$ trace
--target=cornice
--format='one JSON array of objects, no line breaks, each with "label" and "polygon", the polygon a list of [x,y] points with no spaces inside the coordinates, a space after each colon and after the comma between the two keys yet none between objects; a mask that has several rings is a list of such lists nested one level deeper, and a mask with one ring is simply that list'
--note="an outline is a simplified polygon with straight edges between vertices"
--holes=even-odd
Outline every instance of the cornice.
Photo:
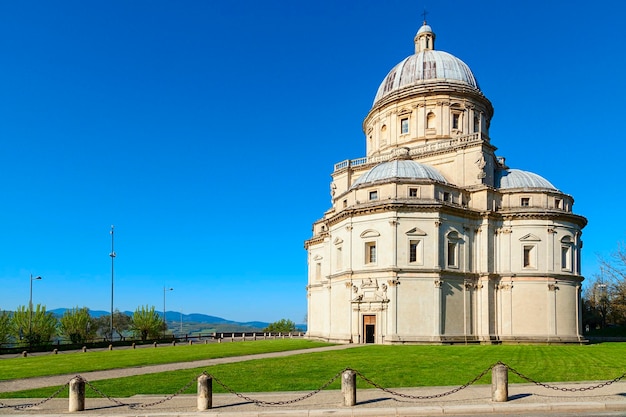
[{"label": "cornice", "polygon": [[442,213],[464,217],[470,220],[479,220],[483,218],[480,212],[467,208],[455,206],[448,203],[438,202],[435,200],[416,202],[408,200],[396,200],[380,201],[376,203],[370,203],[354,206],[344,209],[335,215],[328,218],[326,223],[330,226],[335,225],[346,219],[374,214],[389,212],[401,212],[405,213],[409,212]]},{"label": "cornice", "polygon": [[524,210],[499,210],[498,212],[503,220],[552,220],[550,221],[560,220],[574,223],[583,229],[587,224],[587,219],[583,216],[572,213],[559,210],[531,209],[525,206]]}]

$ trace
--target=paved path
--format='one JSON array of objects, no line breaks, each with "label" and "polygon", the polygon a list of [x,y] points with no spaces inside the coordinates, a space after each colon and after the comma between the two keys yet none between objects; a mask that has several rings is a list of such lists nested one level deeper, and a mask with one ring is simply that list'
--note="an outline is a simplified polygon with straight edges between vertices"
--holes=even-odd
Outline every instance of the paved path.
[{"label": "paved path", "polygon": [[[363,345],[351,344],[305,349],[295,350],[240,356],[211,359],[187,362],[183,362],[127,368],[88,372],[79,374],[84,378],[89,381],[108,379],[186,369],[199,368],[222,364],[239,362],[258,359],[285,357],[299,354],[339,350],[358,347]],[[0,380],[0,392],[11,392],[46,387],[63,385],[77,375],[75,374],[68,374],[64,375],[60,375],[12,380]]]},{"label": "paved path", "polygon": [[[229,394],[214,394],[212,410],[198,411],[196,395],[180,395],[156,405],[145,407],[140,406],[166,400],[164,396],[137,396],[115,400],[100,398],[86,400],[85,410],[78,415],[97,416],[182,416],[259,417],[310,417],[335,416],[383,417],[449,415],[513,415],[536,416],[550,415],[569,416],[626,416],[626,382],[618,382],[596,390],[577,392],[555,391],[531,384],[510,384],[509,389],[509,401],[504,403],[491,402],[491,385],[474,385],[449,395],[430,399],[409,397],[438,396],[457,387],[395,388],[392,393],[374,389],[359,389],[357,393],[357,404],[351,407],[343,406],[343,394],[338,390],[325,390],[301,401],[279,406],[261,406],[248,399]],[[86,373],[81,375],[89,381],[177,369],[183,369],[271,357],[282,357],[297,354],[341,349],[354,348],[359,345],[342,345],[329,347],[182,363]],[[12,399],[0,401],[0,415],[35,415],[45,417],[68,416],[68,399],[54,399],[31,407],[18,409],[11,407],[22,404],[34,404],[41,400]],[[0,382],[0,391],[65,384],[73,375]],[[269,402],[290,401],[309,394],[308,392],[245,393],[251,399]],[[559,383],[557,387],[578,389],[590,386],[596,383]],[[128,405],[135,404],[139,407],[132,408]]]}]

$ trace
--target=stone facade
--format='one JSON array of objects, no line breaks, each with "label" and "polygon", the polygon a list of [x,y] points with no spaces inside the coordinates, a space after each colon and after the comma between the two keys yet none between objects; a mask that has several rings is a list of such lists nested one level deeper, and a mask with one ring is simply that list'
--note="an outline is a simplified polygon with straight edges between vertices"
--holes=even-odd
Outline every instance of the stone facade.
[{"label": "stone facade", "polygon": [[581,232],[587,219],[572,212],[573,198],[554,187],[550,182],[534,173],[509,168],[489,140],[489,128],[494,108],[482,92],[469,68],[458,58],[434,48],[435,34],[425,22],[415,37],[415,53],[392,69],[380,85],[373,106],[363,123],[366,143],[366,157],[337,163],[332,174],[331,191],[332,207],[313,226],[313,236],[304,243],[308,253],[308,337],[344,343],[423,343],[528,341],[533,342],[581,342],[581,272],[580,268]]}]

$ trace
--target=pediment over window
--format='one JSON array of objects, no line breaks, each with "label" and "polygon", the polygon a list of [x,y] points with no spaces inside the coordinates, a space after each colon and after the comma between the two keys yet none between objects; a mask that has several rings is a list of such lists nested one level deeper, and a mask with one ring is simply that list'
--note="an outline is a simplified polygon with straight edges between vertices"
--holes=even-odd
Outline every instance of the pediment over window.
[{"label": "pediment over window", "polygon": [[380,233],[375,230],[371,229],[370,229],[363,231],[360,235],[361,238],[367,238],[376,237],[380,236]]},{"label": "pediment over window", "polygon": [[406,235],[413,236],[424,236],[427,234],[424,231],[416,227],[413,228],[406,232]]},{"label": "pediment over window", "polygon": [[571,236],[564,236],[561,240],[562,243],[568,243],[568,244],[573,242],[573,240]]},{"label": "pediment over window", "polygon": [[340,237],[336,237],[338,238],[335,238],[333,242],[335,245],[339,245],[339,244],[343,243],[343,239],[340,238]]},{"label": "pediment over window", "polygon": [[323,257],[319,255],[317,255],[313,257],[314,262],[315,261],[319,261],[323,259]]},{"label": "pediment over window", "polygon": [[457,240],[461,239],[461,235],[456,231],[452,230],[454,231],[450,231],[446,236],[449,240]]},{"label": "pediment over window", "polygon": [[535,235],[530,233],[526,235],[519,239],[521,241],[541,241],[541,239]]}]

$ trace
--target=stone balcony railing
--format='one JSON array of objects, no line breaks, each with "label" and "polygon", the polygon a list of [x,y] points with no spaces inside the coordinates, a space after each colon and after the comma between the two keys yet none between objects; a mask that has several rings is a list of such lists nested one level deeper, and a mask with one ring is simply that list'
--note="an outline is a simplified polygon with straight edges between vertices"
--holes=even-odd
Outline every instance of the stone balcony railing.
[{"label": "stone balcony railing", "polygon": [[334,165],[334,172],[350,167],[355,167],[370,164],[374,164],[389,161],[397,158],[401,156],[407,156],[411,158],[418,156],[425,156],[430,154],[452,149],[474,143],[478,143],[484,140],[488,142],[488,139],[478,132],[461,136],[446,140],[441,140],[428,144],[420,145],[412,147],[399,147],[383,154],[342,161]]}]

